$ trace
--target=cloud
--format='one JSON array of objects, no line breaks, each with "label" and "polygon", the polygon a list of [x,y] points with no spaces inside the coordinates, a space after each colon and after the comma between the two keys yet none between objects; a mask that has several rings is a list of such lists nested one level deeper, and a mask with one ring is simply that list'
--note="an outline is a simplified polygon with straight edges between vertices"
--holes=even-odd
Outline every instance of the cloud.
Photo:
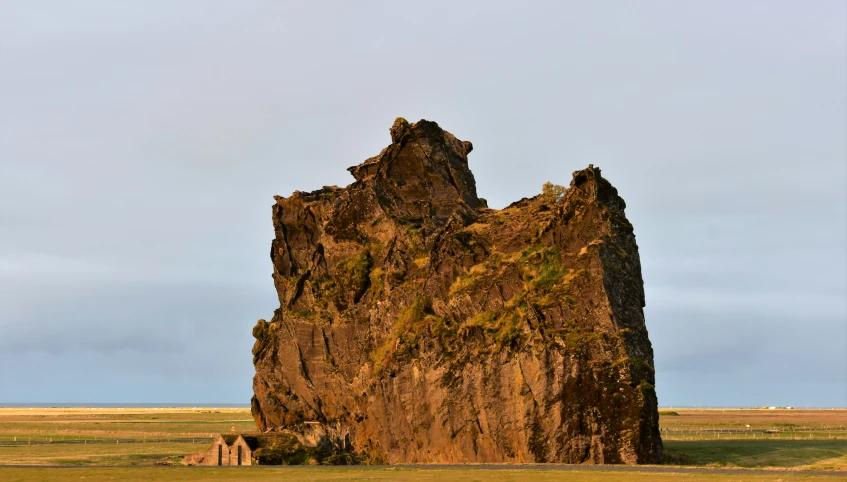
[{"label": "cloud", "polygon": [[[809,394],[806,404],[846,404],[844,324],[847,286],[847,155],[845,9],[843,2],[823,0],[802,6],[788,1],[679,3],[670,1],[585,3],[439,2],[411,6],[369,2],[355,5],[264,1],[90,2],[4,2],[0,11],[0,362],[25,368],[0,374],[0,384],[15,387],[22,401],[115,400],[118,394],[155,401],[250,399],[250,326],[277,307],[268,255],[272,196],[353,181],[345,169],[375,154],[390,141],[387,129],[396,116],[431,119],[475,147],[470,159],[480,195],[496,208],[538,192],[545,181],[568,183],[572,172],[593,162],[627,199],[627,214],[637,234],[647,295],[647,323],[656,353],[659,399],[682,403],[751,403],[759,395]],[[202,366],[213,367],[223,381],[216,384],[194,374]],[[221,362],[220,351],[243,354]]]},{"label": "cloud", "polygon": [[[160,281],[155,283],[107,281],[79,288],[70,283],[55,283],[48,288],[64,291],[64,297],[46,295],[51,303],[35,302],[25,303],[24,295],[31,294],[32,287],[25,287],[16,294],[18,303],[28,307],[16,313],[6,313],[0,320],[4,336],[0,342],[0,350],[10,353],[45,352],[59,356],[88,351],[106,355],[130,351],[155,354],[190,354],[198,347],[211,350],[229,349],[228,344],[236,340],[248,352],[247,342],[252,345],[250,329],[261,313],[255,308],[272,301],[235,283],[172,283]],[[12,304],[12,300],[6,299],[5,304]]]}]

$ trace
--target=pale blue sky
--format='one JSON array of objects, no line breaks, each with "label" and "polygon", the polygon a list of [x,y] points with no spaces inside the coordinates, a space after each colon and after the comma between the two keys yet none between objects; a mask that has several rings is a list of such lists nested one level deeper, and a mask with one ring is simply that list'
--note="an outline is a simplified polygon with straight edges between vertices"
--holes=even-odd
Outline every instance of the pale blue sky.
[{"label": "pale blue sky", "polygon": [[47,1],[0,2],[0,365],[0,402],[248,402],[251,395],[251,329],[257,318],[270,318],[276,305],[269,256],[272,195],[353,181],[346,168],[378,153],[390,141],[388,129],[395,117],[432,120],[475,147],[470,159],[480,195],[496,208],[538,192],[543,182],[569,183],[573,171],[595,163],[623,196],[639,242],[647,297],[647,325],[655,351],[659,404],[847,406],[847,28],[845,1],[590,1],[520,2]]}]

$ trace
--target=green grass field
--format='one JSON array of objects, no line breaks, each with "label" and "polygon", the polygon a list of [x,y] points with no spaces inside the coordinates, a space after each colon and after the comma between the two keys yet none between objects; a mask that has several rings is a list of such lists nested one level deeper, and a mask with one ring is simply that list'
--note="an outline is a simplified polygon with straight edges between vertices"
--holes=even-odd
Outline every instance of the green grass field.
[{"label": "green grass field", "polygon": [[672,459],[696,466],[723,467],[772,468],[816,470],[847,470],[847,410],[759,410],[728,409],[724,410],[674,410],[679,415],[660,415],[660,424],[665,449]]},{"label": "green grass field", "polygon": [[687,456],[689,464],[695,466],[720,467],[772,468],[816,470],[844,470],[847,466],[847,441],[811,440],[796,441],[788,440],[763,441],[727,440],[725,441],[697,441],[685,442],[669,441],[665,442],[666,450]]},{"label": "green grass field", "polygon": [[[0,464],[78,467],[65,470],[53,468],[0,468],[0,480],[65,480],[69,478],[91,480],[163,479],[168,480],[251,480],[270,477],[291,480],[453,480],[537,481],[574,479],[585,480],[813,480],[812,476],[794,473],[798,470],[847,471],[847,410],[675,410],[659,417],[669,465],[692,467],[771,469],[767,472],[746,472],[741,474],[578,471],[449,469],[379,468],[249,468],[239,469],[185,468],[179,466],[184,455],[204,451],[215,433],[232,431],[247,432],[256,429],[248,409],[0,409]],[[173,467],[154,467],[166,463]]]},{"label": "green grass field", "polygon": [[795,474],[785,472],[773,473],[710,474],[601,471],[596,470],[582,471],[454,469],[376,468],[275,468],[271,467],[232,469],[202,468],[106,468],[74,469],[0,469],[0,477],[7,482],[22,482],[80,480],[91,481],[136,480],[197,481],[251,481],[268,480],[330,482],[345,481],[444,482],[448,481],[465,482],[541,482],[571,480],[590,482],[612,482],[617,481],[652,482],[709,481],[721,482],[736,481],[754,482],[835,481],[835,477]]},{"label": "green grass field", "polygon": [[203,451],[211,443],[213,434],[232,431],[245,432],[256,430],[248,409],[82,409],[0,409],[0,464],[33,465],[69,465],[73,466],[96,465],[119,466],[153,465],[157,462],[179,464],[184,455]]}]

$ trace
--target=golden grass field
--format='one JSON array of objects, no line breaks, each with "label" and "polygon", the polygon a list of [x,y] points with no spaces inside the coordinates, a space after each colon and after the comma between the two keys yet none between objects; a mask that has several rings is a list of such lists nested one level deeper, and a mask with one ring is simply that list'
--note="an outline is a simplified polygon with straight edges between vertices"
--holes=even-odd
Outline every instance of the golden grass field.
[{"label": "golden grass field", "polygon": [[[454,480],[538,481],[575,479],[582,480],[815,480],[821,477],[797,471],[847,471],[847,410],[751,410],[747,409],[705,410],[680,409],[662,410],[660,424],[669,464],[687,469],[692,467],[766,469],[733,473],[692,473],[589,471],[512,470],[508,469],[491,470],[456,467],[442,469],[409,467],[387,468],[244,468],[240,469],[186,468],[179,466],[184,455],[205,450],[215,433],[234,431],[247,432],[256,429],[248,409],[214,408],[123,409],[119,408],[0,408],[0,466],[0,480],[66,480],[70,479],[101,480],[250,480],[268,477],[289,480]],[[49,468],[15,468],[10,466],[53,466]],[[832,476],[823,476],[825,480],[837,480]]]},{"label": "golden grass field", "polygon": [[794,474],[788,472],[772,473],[763,471],[736,474],[686,473],[665,473],[626,471],[567,471],[454,468],[446,469],[390,468],[276,468],[272,467],[220,469],[210,468],[115,468],[58,469],[48,469],[8,468],[0,469],[2,480],[10,482],[44,482],[74,480],[97,481],[117,480],[218,481],[263,481],[267,480],[328,482],[347,481],[438,482],[546,482],[561,481],[614,482],[621,481],[646,482],[712,481],[717,482],[739,481],[750,482],[833,482],[844,479],[830,476]]}]

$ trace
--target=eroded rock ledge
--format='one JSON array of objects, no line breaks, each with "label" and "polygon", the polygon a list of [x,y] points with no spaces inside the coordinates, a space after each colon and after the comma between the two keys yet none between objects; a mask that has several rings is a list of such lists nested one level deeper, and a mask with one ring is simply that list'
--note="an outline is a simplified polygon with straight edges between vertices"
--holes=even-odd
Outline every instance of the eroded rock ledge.
[{"label": "eroded rock ledge", "polygon": [[644,295],[638,251],[632,227],[624,215],[625,203],[596,167],[577,171],[563,195],[552,189],[499,210],[488,209],[477,193],[467,158],[473,147],[425,119],[413,124],[398,118],[390,130],[392,143],[377,156],[349,169],[357,181],[344,188],[330,187],[277,199],[273,208],[274,240],[270,251],[280,306],[269,323],[261,319],[255,327],[253,415],[261,431],[290,431],[305,439],[318,428],[325,440],[374,462],[401,463],[521,462],[599,463],[658,463],[661,457],[652,351],[643,316]]}]

